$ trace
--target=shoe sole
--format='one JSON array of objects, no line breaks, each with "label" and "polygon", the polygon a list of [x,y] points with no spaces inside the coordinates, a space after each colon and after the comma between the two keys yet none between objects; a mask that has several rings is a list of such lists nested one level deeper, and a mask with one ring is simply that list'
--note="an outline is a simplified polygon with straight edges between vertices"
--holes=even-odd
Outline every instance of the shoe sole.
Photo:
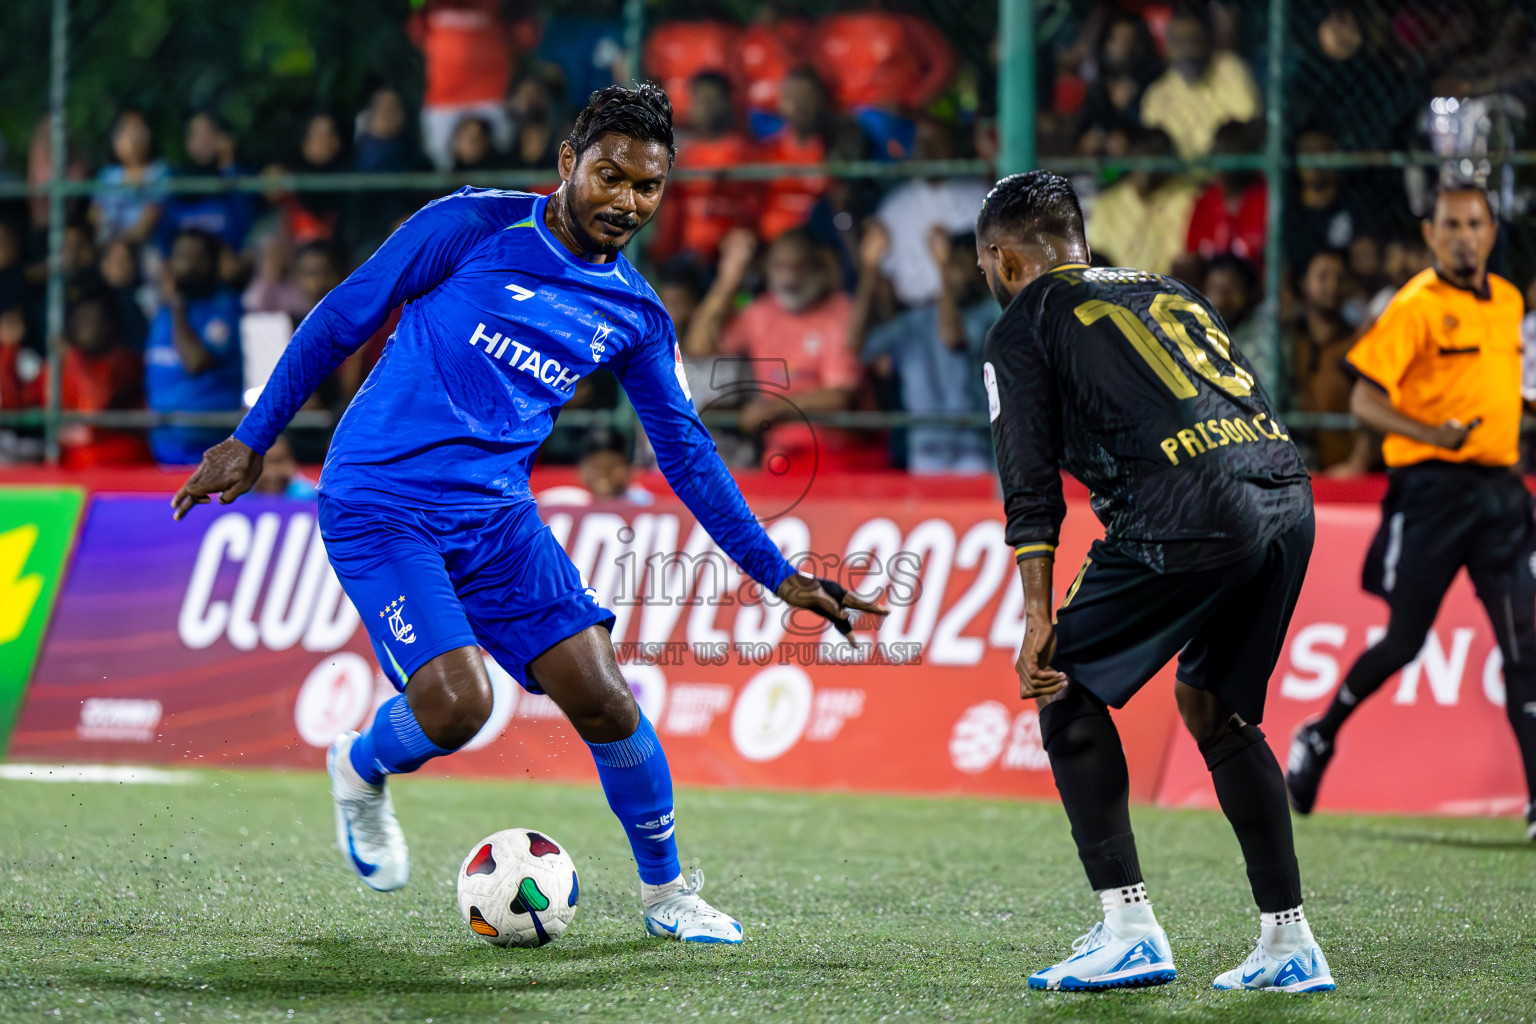
[{"label": "shoe sole", "polygon": [[741,944],[743,940],[742,934],[738,931],[737,937],[731,938],[712,936],[681,936],[664,929],[657,930],[648,919],[646,923],[647,934],[651,937],[665,940],[706,944]]},{"label": "shoe sole", "polygon": [[1336,989],[1336,984],[1331,977],[1313,979],[1284,986],[1265,986],[1261,988],[1250,988],[1242,985],[1230,986],[1212,985],[1213,989],[1219,991],[1233,991],[1266,992],[1288,994],[1306,994],[1331,991]]},{"label": "shoe sole", "polygon": [[1085,980],[1072,977],[1061,978],[1054,990],[1044,979],[1029,978],[1028,985],[1031,989],[1045,991],[1051,990],[1072,991],[1093,991],[1120,988],[1147,987],[1170,983],[1176,979],[1176,969],[1169,967],[1118,978]]}]

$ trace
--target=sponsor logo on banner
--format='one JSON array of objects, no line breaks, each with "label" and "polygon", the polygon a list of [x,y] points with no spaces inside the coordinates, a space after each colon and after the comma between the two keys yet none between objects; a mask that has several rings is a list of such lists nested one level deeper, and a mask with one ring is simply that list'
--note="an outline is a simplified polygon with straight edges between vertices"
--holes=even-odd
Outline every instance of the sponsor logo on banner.
[{"label": "sponsor logo on banner", "polygon": [[967,708],[956,723],[950,737],[949,750],[951,761],[956,769],[967,774],[978,774],[998,763],[1003,770],[1049,771],[1049,758],[1043,746],[1037,712],[1031,708],[1020,711],[1016,717],[1000,702],[988,701]]},{"label": "sponsor logo on banner", "polygon": [[80,718],[76,731],[80,739],[88,741],[103,741],[148,743],[153,741],[163,713],[162,705],[158,700],[142,699],[114,699],[97,697],[82,702]]},{"label": "sponsor logo on banner", "polygon": [[807,673],[797,666],[783,665],[770,668],[754,676],[742,690],[737,698],[731,720],[731,736],[734,747],[742,757],[755,762],[770,761],[783,755],[799,741],[810,719],[813,703],[813,686]]},{"label": "sponsor logo on banner", "polygon": [[343,651],[328,657],[315,666],[300,687],[294,707],[294,721],[300,736],[310,746],[327,749],[338,734],[360,728],[365,722],[372,707],[375,689],[375,675],[373,665],[358,654]]},{"label": "sponsor logo on banner", "polygon": [[61,579],[83,499],[82,491],[74,488],[25,488],[0,488],[0,755],[4,754],[10,731],[32,671]]}]

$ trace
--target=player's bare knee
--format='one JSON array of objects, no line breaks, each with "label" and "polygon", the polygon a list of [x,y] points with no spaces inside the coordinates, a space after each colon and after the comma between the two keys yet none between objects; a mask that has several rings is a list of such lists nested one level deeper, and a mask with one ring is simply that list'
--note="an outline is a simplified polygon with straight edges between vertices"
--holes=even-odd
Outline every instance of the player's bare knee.
[{"label": "player's bare knee", "polygon": [[617,687],[610,681],[604,681],[589,688],[576,699],[569,699],[561,708],[584,741],[596,743],[613,742],[630,737],[639,726],[640,711],[632,693],[621,678]]},{"label": "player's bare knee", "polygon": [[1180,681],[1175,684],[1176,701],[1182,720],[1191,735],[1202,748],[1220,738],[1223,733],[1230,730],[1234,721],[1238,721],[1231,710],[1218,697]]},{"label": "player's bare knee", "polygon": [[458,650],[430,662],[412,676],[406,690],[407,699],[423,730],[434,744],[448,750],[458,749],[474,737],[489,719],[494,705],[494,695],[488,675],[478,657],[467,658]]}]

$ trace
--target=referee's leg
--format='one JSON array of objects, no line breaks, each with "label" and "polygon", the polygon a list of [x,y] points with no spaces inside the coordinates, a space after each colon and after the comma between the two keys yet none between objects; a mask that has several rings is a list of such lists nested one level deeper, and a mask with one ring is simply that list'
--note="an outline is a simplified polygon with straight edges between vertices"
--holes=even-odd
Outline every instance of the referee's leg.
[{"label": "referee's leg", "polygon": [[1502,655],[1506,694],[1505,708],[1520,750],[1530,797],[1527,812],[1532,838],[1536,838],[1536,528],[1530,521],[1529,500],[1521,485],[1521,493],[1510,500],[1521,507],[1509,509],[1502,531],[1493,525],[1480,533],[1467,566],[1478,596],[1488,614]]}]

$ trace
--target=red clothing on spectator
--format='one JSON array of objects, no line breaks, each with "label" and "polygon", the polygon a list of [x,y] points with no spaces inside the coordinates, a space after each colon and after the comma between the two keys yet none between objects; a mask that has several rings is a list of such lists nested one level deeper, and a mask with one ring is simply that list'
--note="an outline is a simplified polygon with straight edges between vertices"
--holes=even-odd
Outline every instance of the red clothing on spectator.
[{"label": "red clothing on spectator", "polygon": [[[678,179],[667,187],[669,194],[652,252],[660,259],[685,250],[708,260],[714,257],[724,236],[734,227],[754,227],[763,186],[758,182],[700,179]],[[679,144],[676,168],[715,170],[753,162],[757,149],[747,136],[738,132],[730,132],[718,138],[684,138]]]},{"label": "red clothing on spectator", "polygon": [[656,79],[672,100],[675,121],[687,123],[691,107],[690,80],[701,71],[720,72],[735,80],[740,78],[733,61],[738,29],[729,23],[714,21],[673,21],[660,24],[646,38],[643,48],[643,61],[648,74]]},{"label": "red clothing on spectator", "polygon": [[753,110],[777,111],[780,85],[790,70],[807,62],[812,51],[813,29],[809,21],[802,19],[785,19],[771,23],[755,23],[743,29],[735,41],[735,58],[731,65],[744,78],[746,105]]},{"label": "red clothing on spectator", "polygon": [[914,16],[864,10],[829,16],[818,22],[815,35],[815,62],[840,107],[851,108],[866,106],[925,107],[948,85],[956,69],[956,54],[934,24]]},{"label": "red clothing on spectator", "polygon": [[[828,388],[856,389],[862,372],[848,339],[853,304],[846,292],[834,291],[815,306],[801,313],[790,313],[770,294],[757,298],[726,327],[719,346],[723,354],[744,356],[758,361],[751,372],[765,397],[784,396],[792,403],[795,395]],[[778,472],[802,472],[817,469],[881,468],[886,463],[884,447],[857,433],[812,425],[792,416],[771,426],[764,438],[764,464]],[[787,370],[787,391],[780,375]],[[776,462],[775,455],[784,455],[784,462]]]},{"label": "red clothing on spectator", "polygon": [[1235,211],[1230,207],[1225,193],[1219,183],[1213,182],[1199,197],[1192,212],[1187,239],[1187,250],[1207,259],[1216,254],[1229,252],[1258,265],[1264,257],[1267,228],[1267,188],[1261,179],[1248,186],[1238,198]]},{"label": "red clothing on spectator", "polygon": [[448,106],[501,101],[512,78],[516,53],[532,49],[538,41],[532,23],[520,22],[512,29],[501,18],[499,0],[452,0],[430,4],[428,9],[413,14],[407,24],[408,35],[424,54],[426,87],[423,103],[427,106]]},{"label": "red clothing on spectator", "polygon": [[[143,408],[143,367],[140,355],[120,345],[99,355],[88,355],[70,346],[63,352],[61,402],[64,410],[87,412]],[[144,437],[137,434],[77,424],[66,425],[59,436],[62,466],[72,469],[152,462]],[[43,406],[47,400],[47,367],[28,383],[20,380],[17,367],[18,346],[0,346],[0,407],[11,409]]]},{"label": "red clothing on spectator", "polygon": [[[827,190],[829,182],[825,176],[816,176],[775,178],[768,183],[758,220],[758,234],[767,243],[792,228],[803,225],[808,221],[811,210]],[[758,159],[763,162],[790,165],[805,165],[821,163],[826,157],[826,146],[822,137],[814,134],[802,140],[787,125],[764,141],[759,149]]]}]

